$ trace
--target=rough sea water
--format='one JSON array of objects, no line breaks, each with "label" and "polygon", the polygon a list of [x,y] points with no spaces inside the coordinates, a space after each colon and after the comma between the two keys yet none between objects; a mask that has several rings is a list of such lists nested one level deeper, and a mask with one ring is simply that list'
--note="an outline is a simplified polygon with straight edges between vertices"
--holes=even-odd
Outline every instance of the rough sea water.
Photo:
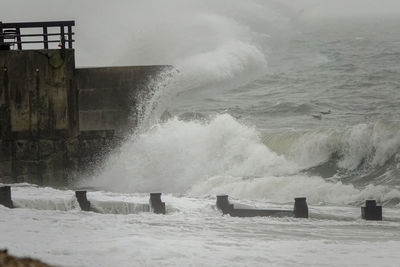
[{"label": "rough sea water", "polygon": [[[86,177],[75,187],[91,189],[87,197],[101,213],[81,212],[72,191],[37,187],[25,184],[13,187],[14,204],[21,209],[10,210],[0,206],[0,246],[8,247],[11,253],[36,257],[61,266],[388,266],[400,266],[400,93],[400,21],[397,16],[382,15],[372,4],[366,14],[359,10],[343,12],[348,16],[337,16],[346,3],[325,7],[316,5],[292,6],[270,1],[171,1],[154,10],[147,4],[136,3],[128,12],[116,7],[97,11],[112,17],[123,12],[116,25],[131,21],[127,27],[133,34],[115,42],[120,49],[112,57],[113,64],[170,64],[174,66],[148,85],[149,94],[138,109],[141,119],[139,128],[106,162],[93,177]],[[310,211],[310,219],[280,218],[235,218],[223,215],[214,207],[217,194],[229,194],[231,202],[259,208],[293,209],[294,197],[307,197]],[[383,207],[383,222],[362,221],[360,207],[367,199],[376,199]],[[144,212],[143,205],[148,203],[148,192],[162,192],[167,206],[167,216]],[[90,54],[82,56],[82,65],[91,63]]]}]

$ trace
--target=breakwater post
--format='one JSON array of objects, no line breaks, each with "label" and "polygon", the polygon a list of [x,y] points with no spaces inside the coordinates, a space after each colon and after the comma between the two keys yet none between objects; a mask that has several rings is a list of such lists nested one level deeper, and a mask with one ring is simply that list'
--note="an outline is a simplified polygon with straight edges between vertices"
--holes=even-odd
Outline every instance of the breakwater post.
[{"label": "breakwater post", "polygon": [[365,205],[366,206],[362,206],[361,209],[362,219],[368,220],[372,220],[381,221],[382,219],[382,206],[377,206],[376,200],[366,200]]},{"label": "breakwater post", "polygon": [[166,214],[166,212],[165,203],[161,201],[161,193],[151,193],[150,195],[150,199],[149,201],[151,210],[155,213],[158,214]]},{"label": "breakwater post", "polygon": [[11,187],[9,186],[4,186],[0,187],[0,205],[2,205],[9,208],[13,208],[13,204],[11,196]]},{"label": "breakwater post", "polygon": [[230,213],[234,207],[232,206],[234,205],[229,203],[228,195],[218,195],[216,205],[219,210],[221,210],[224,215]]},{"label": "breakwater post", "polygon": [[77,200],[82,211],[91,211],[91,203],[88,201],[87,196],[87,191],[76,191],[75,194]]},{"label": "breakwater post", "polygon": [[294,210],[293,210],[295,218],[308,218],[308,207],[305,196],[301,198],[295,198]]}]

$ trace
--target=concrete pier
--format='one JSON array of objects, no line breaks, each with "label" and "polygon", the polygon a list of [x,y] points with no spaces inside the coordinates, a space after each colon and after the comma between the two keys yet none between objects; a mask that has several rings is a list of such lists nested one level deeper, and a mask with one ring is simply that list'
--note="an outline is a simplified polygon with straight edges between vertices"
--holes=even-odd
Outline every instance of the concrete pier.
[{"label": "concrete pier", "polygon": [[[60,49],[47,49],[23,50],[23,46],[18,46],[18,50],[0,50],[0,183],[15,183],[26,182],[40,185],[57,187],[71,184],[82,175],[90,175],[104,159],[107,154],[118,146],[125,135],[135,128],[137,120],[135,111],[139,102],[148,91],[147,84],[169,66],[148,66],[85,68],[80,69],[75,67],[75,52],[72,48],[73,40],[67,38]],[[44,23],[16,23],[17,27],[44,25],[43,27],[58,25],[56,22]],[[44,47],[49,47],[50,43],[44,43]],[[68,37],[74,36],[69,30]],[[10,28],[14,25],[2,24]],[[75,24],[68,21],[70,27]]]}]

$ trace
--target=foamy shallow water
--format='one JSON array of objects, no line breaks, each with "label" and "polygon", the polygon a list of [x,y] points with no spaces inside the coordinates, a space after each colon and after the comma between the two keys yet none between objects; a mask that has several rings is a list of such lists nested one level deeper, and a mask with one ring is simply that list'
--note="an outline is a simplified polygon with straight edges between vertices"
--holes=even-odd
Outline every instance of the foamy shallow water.
[{"label": "foamy shallow water", "polygon": [[[162,199],[166,202],[168,214],[164,216],[146,212],[140,212],[129,214],[82,212],[74,203],[73,191],[65,191],[25,186],[13,188],[13,196],[15,204],[28,202],[37,203],[27,208],[8,209],[0,205],[0,247],[7,247],[12,254],[39,258],[49,263],[64,266],[157,266],[299,266],[303,265],[316,266],[400,266],[400,255],[397,253],[400,247],[400,213],[398,209],[384,208],[384,222],[368,222],[360,219],[360,208],[352,206],[310,206],[310,219],[280,218],[235,218],[223,215],[215,209],[215,198],[192,198],[183,196],[163,195]],[[121,194],[102,192],[88,192],[88,199],[100,206],[111,203],[148,203],[148,194]],[[281,205],[259,201],[255,202],[247,200],[240,203],[262,207],[281,207],[291,209],[291,204]],[[58,205],[48,205],[51,198]]]}]

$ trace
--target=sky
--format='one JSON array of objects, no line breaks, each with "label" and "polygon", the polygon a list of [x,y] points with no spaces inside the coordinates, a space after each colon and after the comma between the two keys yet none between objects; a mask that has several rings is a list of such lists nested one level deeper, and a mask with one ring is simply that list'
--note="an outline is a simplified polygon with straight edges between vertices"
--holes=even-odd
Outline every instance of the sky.
[{"label": "sky", "polygon": [[271,36],[275,36],[292,31],[302,22],[316,24],[324,20],[353,20],[369,18],[384,20],[400,16],[400,0],[394,0],[245,0],[147,0],[118,0],[114,1],[94,0],[71,0],[67,1],[53,0],[14,0],[1,3],[0,18],[5,22],[63,20],[75,20],[77,25],[74,30],[76,34],[77,66],[123,65],[136,64],[174,64],[183,58],[213,50],[238,40],[253,44],[255,38],[262,39]]}]

